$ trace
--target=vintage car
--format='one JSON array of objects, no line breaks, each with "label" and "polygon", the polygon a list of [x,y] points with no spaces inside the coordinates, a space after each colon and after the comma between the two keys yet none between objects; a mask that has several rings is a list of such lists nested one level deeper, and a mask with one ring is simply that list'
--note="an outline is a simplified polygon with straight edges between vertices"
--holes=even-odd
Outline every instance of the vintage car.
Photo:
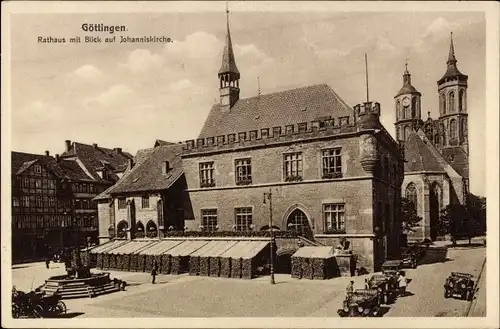
[{"label": "vintage car", "polygon": [[343,303],[342,309],[339,309],[338,312],[339,316],[344,317],[371,317],[378,316],[380,313],[379,291],[375,289],[356,289],[353,293],[347,296]]},{"label": "vintage car", "polygon": [[61,314],[65,314],[67,309],[65,303],[61,300],[61,296],[57,294],[50,295],[37,290],[26,293],[20,291],[13,287],[12,296],[12,314],[13,318],[27,317],[30,318],[55,317]]},{"label": "vintage car", "polygon": [[445,290],[444,295],[445,298],[456,297],[469,301],[471,301],[473,297],[474,293],[474,282],[471,274],[465,273],[456,272],[452,272],[450,276],[446,280],[444,287]]},{"label": "vintage car", "polygon": [[401,269],[403,266],[403,262],[400,260],[388,260],[382,264],[382,273],[387,276],[394,279],[396,282],[398,273]]},{"label": "vintage car", "polygon": [[406,248],[401,251],[401,256],[402,266],[408,268],[416,268],[417,266],[418,259],[418,255],[416,250],[412,248]]},{"label": "vintage car", "polygon": [[398,289],[397,280],[384,274],[373,274],[367,281],[368,287],[366,288],[377,290],[379,294],[380,304],[388,304],[393,302],[396,298],[398,294]]}]

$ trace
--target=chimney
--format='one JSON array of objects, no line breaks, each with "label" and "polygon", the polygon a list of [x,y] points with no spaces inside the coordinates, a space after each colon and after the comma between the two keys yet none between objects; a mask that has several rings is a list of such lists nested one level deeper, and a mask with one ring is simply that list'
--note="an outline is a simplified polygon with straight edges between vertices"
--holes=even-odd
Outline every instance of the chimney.
[{"label": "chimney", "polygon": [[56,163],[57,162],[59,162],[60,161],[59,154],[55,154]]},{"label": "chimney", "polygon": [[71,147],[71,140],[67,140],[65,141],[66,147],[66,152],[69,152]]},{"label": "chimney", "polygon": [[119,154],[123,153],[122,152],[122,148],[114,148],[114,151]]},{"label": "chimney", "polygon": [[96,150],[98,148],[98,144],[97,143],[93,143],[93,146]]},{"label": "chimney", "polygon": [[45,154],[47,157],[51,155],[50,154],[48,150],[47,151],[46,149]]},{"label": "chimney", "polygon": [[128,159],[128,164],[127,169],[132,169],[133,167],[133,159]]}]

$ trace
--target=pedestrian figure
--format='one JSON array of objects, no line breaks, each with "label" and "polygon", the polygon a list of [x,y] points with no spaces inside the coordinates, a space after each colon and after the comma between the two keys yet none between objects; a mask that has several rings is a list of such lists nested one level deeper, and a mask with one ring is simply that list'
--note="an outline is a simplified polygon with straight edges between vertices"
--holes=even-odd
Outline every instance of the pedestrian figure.
[{"label": "pedestrian figure", "polygon": [[351,299],[354,292],[354,281],[350,281],[350,282],[347,287],[346,290],[346,299],[349,300]]},{"label": "pedestrian figure", "polygon": [[51,257],[47,256],[45,262],[46,264],[46,268],[49,269],[50,259],[50,258]]},{"label": "pedestrian figure", "polygon": [[405,276],[404,272],[399,272],[398,280],[399,294],[400,296],[404,296],[406,295],[407,279]]},{"label": "pedestrian figure", "polygon": [[370,289],[368,281],[368,278],[365,278],[365,289]]},{"label": "pedestrian figure", "polygon": [[155,281],[157,273],[158,267],[156,259],[153,259],[152,268],[152,273],[151,271],[152,279],[152,284],[155,284]]}]

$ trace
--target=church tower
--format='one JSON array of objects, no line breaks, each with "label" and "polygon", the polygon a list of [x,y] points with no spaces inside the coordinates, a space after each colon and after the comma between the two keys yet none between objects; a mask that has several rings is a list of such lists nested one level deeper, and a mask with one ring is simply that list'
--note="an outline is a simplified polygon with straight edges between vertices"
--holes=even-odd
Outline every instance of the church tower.
[{"label": "church tower", "polygon": [[395,97],[396,120],[395,124],[396,130],[396,140],[406,141],[411,131],[418,128],[422,124],[421,115],[421,95],[411,83],[411,74],[409,73],[407,64],[405,64],[405,71],[403,75],[403,85]]},{"label": "church tower", "polygon": [[457,61],[455,55],[453,40],[453,34],[451,34],[450,48],[447,63],[447,69],[443,77],[437,82],[439,97],[439,127],[442,138],[441,148],[444,152],[445,149],[462,148],[468,155],[468,128],[467,99],[467,84],[468,76],[461,73],[457,67]]},{"label": "church tower", "polygon": [[222,111],[229,111],[238,100],[240,91],[239,86],[240,73],[237,68],[235,61],[230,32],[229,23],[229,11],[226,7],[227,32],[225,45],[222,58],[222,63],[218,75],[220,85],[219,89],[220,93],[220,107]]}]

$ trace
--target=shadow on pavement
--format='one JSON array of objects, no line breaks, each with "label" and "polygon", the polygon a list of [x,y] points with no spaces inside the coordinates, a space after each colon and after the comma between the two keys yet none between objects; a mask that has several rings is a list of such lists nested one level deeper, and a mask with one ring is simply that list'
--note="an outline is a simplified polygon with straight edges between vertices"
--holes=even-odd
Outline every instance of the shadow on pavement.
[{"label": "shadow on pavement", "polygon": [[74,318],[81,315],[86,314],[83,312],[68,312],[70,313],[62,314],[56,317],[57,318]]},{"label": "shadow on pavement", "polygon": [[415,294],[409,291],[406,291],[404,294],[399,296],[398,298],[414,296]]},{"label": "shadow on pavement", "polygon": [[452,245],[448,246],[448,248],[453,249],[472,249],[483,248],[486,246],[482,243],[472,243],[470,244],[466,243],[462,243],[460,244],[456,244],[456,245],[454,248]]},{"label": "shadow on pavement", "polygon": [[447,257],[448,249],[448,247],[436,247],[434,248],[429,248],[426,253],[422,260],[420,260],[419,265],[430,264],[439,263],[443,263],[454,260]]},{"label": "shadow on pavement", "polygon": [[379,317],[383,317],[390,309],[390,307],[388,306],[380,306],[379,312],[378,312],[377,316]]}]

